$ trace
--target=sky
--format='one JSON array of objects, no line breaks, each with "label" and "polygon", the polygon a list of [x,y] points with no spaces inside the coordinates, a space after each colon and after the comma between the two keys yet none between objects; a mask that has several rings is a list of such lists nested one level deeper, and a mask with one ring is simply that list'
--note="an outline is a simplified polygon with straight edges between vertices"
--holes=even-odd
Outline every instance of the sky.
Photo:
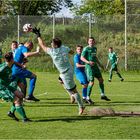
[{"label": "sky", "polygon": [[[73,17],[73,14],[72,13],[68,8],[62,7],[62,10],[58,13],[55,15],[59,17],[59,16],[62,17],[60,16],[69,17]],[[81,0],[72,0],[74,4],[80,4],[81,2]]]}]

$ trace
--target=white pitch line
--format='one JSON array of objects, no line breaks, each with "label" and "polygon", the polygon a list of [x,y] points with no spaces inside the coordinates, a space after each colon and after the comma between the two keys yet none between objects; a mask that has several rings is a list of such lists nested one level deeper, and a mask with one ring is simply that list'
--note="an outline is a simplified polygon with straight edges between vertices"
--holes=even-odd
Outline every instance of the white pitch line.
[{"label": "white pitch line", "polygon": [[48,94],[46,91],[45,93],[43,93],[35,96],[42,96]]}]

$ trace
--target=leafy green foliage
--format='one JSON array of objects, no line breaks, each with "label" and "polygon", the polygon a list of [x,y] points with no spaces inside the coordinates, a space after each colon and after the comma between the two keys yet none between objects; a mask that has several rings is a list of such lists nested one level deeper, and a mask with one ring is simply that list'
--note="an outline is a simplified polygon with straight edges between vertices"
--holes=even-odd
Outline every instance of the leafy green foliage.
[{"label": "leafy green foliage", "polygon": [[68,7],[72,7],[73,5],[72,1],[70,0],[34,0],[36,1],[31,0],[27,1],[28,0],[2,0],[4,1],[0,1],[0,15],[8,14],[9,15],[49,15],[57,12],[60,11],[62,6]]},{"label": "leafy green foliage", "polygon": [[120,14],[124,14],[124,0],[83,0],[81,5],[78,8],[77,5],[74,9],[74,11],[78,14],[83,15],[81,14],[92,13],[97,16],[98,15],[107,15]]}]

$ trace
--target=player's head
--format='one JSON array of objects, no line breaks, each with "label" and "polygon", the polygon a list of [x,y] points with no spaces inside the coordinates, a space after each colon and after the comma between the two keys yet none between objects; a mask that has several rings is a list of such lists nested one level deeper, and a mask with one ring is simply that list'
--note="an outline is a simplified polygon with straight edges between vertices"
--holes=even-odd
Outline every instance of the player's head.
[{"label": "player's head", "polygon": [[18,48],[18,44],[17,41],[12,41],[11,48],[13,52],[16,48]]},{"label": "player's head", "polygon": [[83,46],[81,45],[77,45],[76,48],[76,52],[77,54],[81,54],[83,49]]},{"label": "player's head", "polygon": [[4,57],[4,58],[6,62],[10,62],[13,61],[13,53],[11,52],[9,52],[5,54]]},{"label": "player's head", "polygon": [[88,45],[91,46],[95,45],[96,42],[95,41],[94,37],[89,37],[88,40]]},{"label": "player's head", "polygon": [[26,42],[24,45],[31,51],[33,48],[33,42],[29,41],[30,42]]},{"label": "player's head", "polygon": [[59,38],[55,38],[53,39],[52,40],[51,45],[53,48],[57,48],[61,47],[62,43],[62,42]]},{"label": "player's head", "polygon": [[111,47],[110,46],[108,50],[111,54],[113,52],[113,48]]}]

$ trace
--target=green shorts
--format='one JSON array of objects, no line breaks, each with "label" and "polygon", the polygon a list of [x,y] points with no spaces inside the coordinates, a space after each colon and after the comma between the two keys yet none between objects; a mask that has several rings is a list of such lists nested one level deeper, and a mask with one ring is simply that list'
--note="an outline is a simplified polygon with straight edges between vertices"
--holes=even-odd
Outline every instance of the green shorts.
[{"label": "green shorts", "polygon": [[110,71],[117,71],[118,70],[117,65],[118,64],[112,64],[111,67]]},{"label": "green shorts", "polygon": [[8,101],[13,102],[14,98],[14,93],[12,91],[5,87],[6,88],[0,89],[0,99],[2,99],[8,102]]},{"label": "green shorts", "polygon": [[94,82],[94,78],[98,78],[96,79],[101,78],[102,78],[102,75],[99,68],[97,67],[99,66],[95,66],[93,67],[90,66],[86,67],[86,73],[88,81]]},{"label": "green shorts", "polygon": [[17,81],[14,81],[12,82],[8,85],[7,86],[2,84],[0,86],[0,99],[2,99],[8,102],[9,101],[11,101],[11,103],[14,99],[14,91],[17,90]]}]

